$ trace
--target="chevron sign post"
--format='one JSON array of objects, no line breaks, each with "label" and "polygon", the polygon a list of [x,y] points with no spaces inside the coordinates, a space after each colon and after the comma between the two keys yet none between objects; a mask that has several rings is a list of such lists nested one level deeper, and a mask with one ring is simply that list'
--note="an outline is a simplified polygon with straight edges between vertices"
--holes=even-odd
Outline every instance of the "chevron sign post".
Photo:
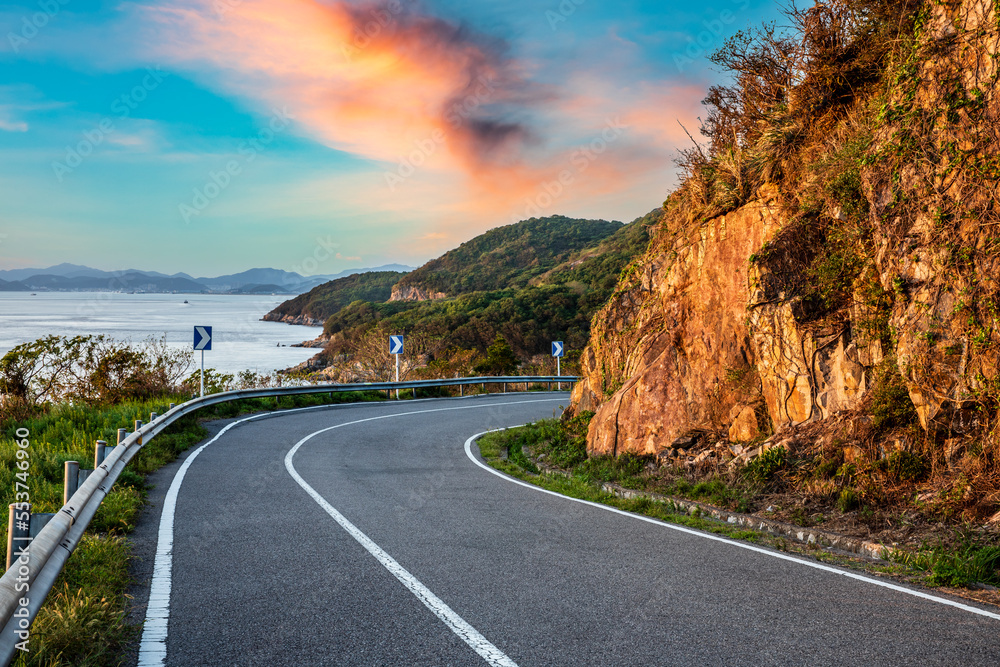
[{"label": "chevron sign post", "polygon": [[212,349],[212,326],[195,326],[193,339],[195,351],[201,351],[201,362],[200,395],[204,397],[204,351]]},{"label": "chevron sign post", "polygon": [[[561,341],[553,341],[551,345],[552,349],[552,356],[557,359],[557,376],[561,376],[561,357],[563,357],[565,352],[564,347],[564,343]],[[557,383],[557,389],[561,389],[561,383]]]},{"label": "chevron sign post", "polygon": [[398,355],[403,354],[404,346],[404,336],[400,335],[392,335],[390,338],[390,354]]},{"label": "chevron sign post", "polygon": [[[390,346],[390,354],[395,355],[395,364],[396,368],[395,377],[396,382],[399,382],[400,362],[400,355],[402,355],[404,351],[404,335],[391,335],[389,340]],[[397,388],[396,393],[396,398],[399,399],[399,391]]]}]

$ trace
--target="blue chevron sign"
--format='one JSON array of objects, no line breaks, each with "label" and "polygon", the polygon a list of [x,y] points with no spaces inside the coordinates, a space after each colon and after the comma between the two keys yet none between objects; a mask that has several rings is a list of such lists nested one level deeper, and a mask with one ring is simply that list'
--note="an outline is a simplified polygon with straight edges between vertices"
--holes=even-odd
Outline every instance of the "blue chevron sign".
[{"label": "blue chevron sign", "polygon": [[390,335],[390,354],[398,355],[403,354],[404,348],[404,335]]},{"label": "blue chevron sign", "polygon": [[212,350],[212,326],[194,326],[194,350]]}]

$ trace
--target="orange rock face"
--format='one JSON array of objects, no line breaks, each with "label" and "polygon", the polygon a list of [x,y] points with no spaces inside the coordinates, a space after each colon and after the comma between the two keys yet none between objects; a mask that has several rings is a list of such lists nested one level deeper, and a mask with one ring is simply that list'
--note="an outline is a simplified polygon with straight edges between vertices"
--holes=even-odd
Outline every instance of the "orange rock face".
[{"label": "orange rock face", "polygon": [[[772,292],[767,265],[750,261],[781,227],[774,204],[764,199],[680,232],[661,231],[635,274],[627,277],[605,309],[595,318],[591,342],[582,359],[582,378],[573,391],[574,410],[596,412],[588,433],[588,449],[592,454],[654,454],[672,446],[675,440],[690,433],[707,433],[736,442],[748,442],[782,425],[802,423],[858,407],[871,383],[872,369],[883,360],[879,342],[860,339],[847,322],[802,325],[795,315],[801,304]],[[757,414],[766,414],[771,423],[762,423]]]},{"label": "orange rock face", "polygon": [[[598,412],[590,425],[589,448],[595,454],[654,453],[670,445],[677,438],[691,429],[714,429],[718,424],[720,414],[728,415],[739,398],[724,389],[733,374],[746,371],[754,356],[748,323],[748,259],[772,235],[776,225],[769,203],[756,203],[708,222],[699,228],[671,236],[664,233],[643,263],[647,269],[626,289],[620,291],[596,319],[591,345],[583,359],[584,379],[575,387],[574,402],[578,409]],[[604,386],[609,380],[622,382],[621,387]]]},{"label": "orange rock face", "polygon": [[[861,423],[878,417],[876,378],[898,377],[894,405],[908,409],[907,392],[921,426],[936,438],[975,437],[996,417],[1000,391],[1000,247],[996,209],[998,136],[993,130],[1000,115],[1000,60],[995,36],[998,8],[983,0],[933,5],[920,35],[920,61],[886,106],[907,112],[869,117],[873,131],[857,136],[866,158],[854,161],[855,195],[865,204],[851,213],[828,197],[823,174],[807,170],[790,181],[779,208],[776,185],[757,187],[754,201],[723,215],[702,221],[697,211],[721,210],[730,204],[703,207],[686,195],[670,202],[693,210],[670,209],[645,255],[624,273],[615,294],[593,321],[590,342],[581,359],[581,379],[574,388],[572,410],[596,412],[588,433],[588,449],[593,454],[654,453],[682,448],[704,436],[742,442],[794,425],[850,414]],[[802,144],[802,164],[814,164],[829,146]],[[842,255],[828,233],[832,230],[859,232],[845,235]],[[967,99],[971,111],[954,109],[954,99]],[[899,149],[903,136],[921,149]],[[945,459],[959,458],[958,446]],[[977,165],[993,165],[987,174]]]},{"label": "orange rock face", "polygon": [[730,427],[728,433],[730,442],[748,442],[757,438],[761,433],[760,426],[754,410],[748,406],[741,409]]}]

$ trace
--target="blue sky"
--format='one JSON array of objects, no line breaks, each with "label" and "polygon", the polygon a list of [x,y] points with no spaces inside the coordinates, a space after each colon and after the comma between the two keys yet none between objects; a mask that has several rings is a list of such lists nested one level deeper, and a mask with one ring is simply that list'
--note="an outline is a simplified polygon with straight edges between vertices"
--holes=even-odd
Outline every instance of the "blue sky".
[{"label": "blue sky", "polygon": [[543,2],[320,2],[313,0],[179,0],[138,3],[91,0],[38,0],[0,5],[0,269],[72,262],[109,270],[131,267],[207,276],[261,266],[326,273],[393,262],[417,265],[489,228],[531,215],[561,214],[629,221],[657,206],[674,185],[673,156],[683,139],[678,120],[694,131],[705,90],[717,77],[704,56],[736,30],[776,17],[776,5],[745,0],[696,3],[578,0]]}]

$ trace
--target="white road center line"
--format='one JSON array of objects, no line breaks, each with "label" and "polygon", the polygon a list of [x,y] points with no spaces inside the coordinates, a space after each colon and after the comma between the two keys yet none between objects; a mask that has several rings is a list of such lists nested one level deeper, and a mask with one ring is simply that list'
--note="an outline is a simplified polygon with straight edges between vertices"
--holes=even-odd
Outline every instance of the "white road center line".
[{"label": "white road center line", "polygon": [[477,434],[468,439],[465,444],[465,450],[468,457],[478,466],[506,481],[566,500],[582,504],[706,539],[723,543],[776,558],[871,584],[997,620],[1000,620],[1000,614],[991,612],[927,593],[818,563],[801,559],[741,542],[645,516],[624,511],[614,507],[557,493],[509,476],[489,466],[477,458],[472,451],[472,443],[478,438],[486,434],[507,429],[495,429]]},{"label": "white road center line", "polygon": [[516,663],[482,635],[394,559],[338,511],[301,477],[294,467],[293,458],[302,445],[314,437],[332,430],[371,421],[396,417],[445,411],[553,401],[563,399],[543,399],[538,400],[416,411],[368,418],[331,426],[309,434],[293,446],[285,456],[285,467],[293,478],[328,514],[372,555],[416,597],[457,635],[489,664],[498,667],[517,667]]},{"label": "white road center line", "polygon": [[[146,615],[139,650],[138,667],[160,667],[166,664],[168,628],[172,579],[172,564],[176,502],[185,476],[192,463],[202,451],[236,426],[252,420],[295,412],[333,407],[324,405],[263,413],[244,418],[228,424],[217,434],[187,457],[176,473],[165,496],[159,524],[157,547]],[[396,413],[346,423],[326,428],[309,435],[294,446],[285,457],[285,465],[291,475],[336,520],[377,558],[426,605],[454,631],[492,665],[507,667],[518,666],[478,633],[425,587],[341,515],[316,493],[295,471],[291,461],[294,454],[302,444],[312,437],[329,430],[363,422],[424,413],[485,408],[562,400],[549,398],[542,399],[473,405]],[[373,551],[372,547],[382,553],[399,571],[394,570]],[[411,588],[400,574],[408,575],[419,589]],[[452,625],[456,620],[465,626]],[[431,603],[436,603],[441,606],[436,609]],[[356,536],[347,526],[358,532]],[[361,538],[371,543],[370,548]],[[452,616],[441,616],[445,611]]]}]

